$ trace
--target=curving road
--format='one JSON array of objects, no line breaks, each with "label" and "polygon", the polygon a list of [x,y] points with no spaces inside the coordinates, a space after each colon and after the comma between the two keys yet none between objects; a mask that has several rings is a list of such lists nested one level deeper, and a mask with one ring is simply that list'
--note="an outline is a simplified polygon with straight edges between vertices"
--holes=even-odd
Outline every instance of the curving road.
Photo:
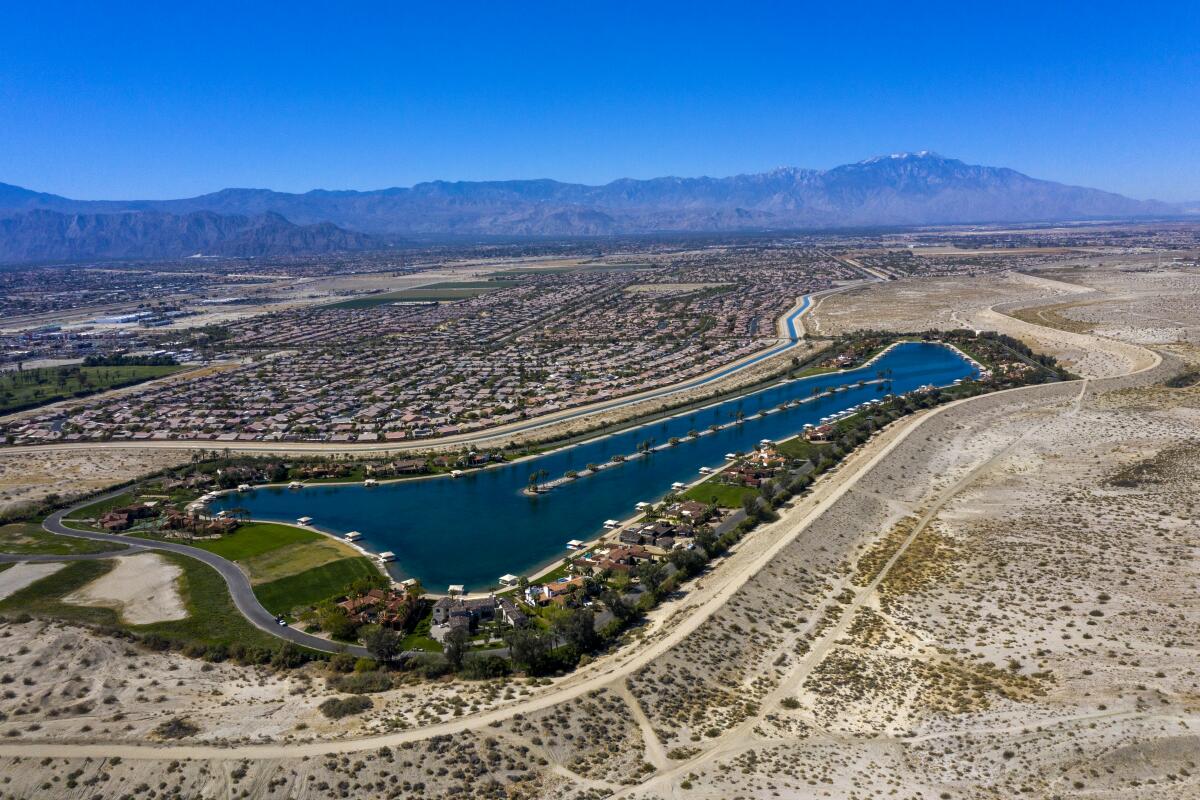
[{"label": "curving road", "polygon": [[[275,637],[311,649],[328,653],[346,652],[358,656],[370,656],[369,652],[362,646],[335,643],[277,623],[275,616],[266,610],[257,599],[248,578],[235,563],[211,552],[183,544],[112,534],[77,530],[66,526],[62,520],[79,506],[54,512],[43,523],[44,529],[53,534],[104,542],[112,542],[129,545],[132,550],[160,550],[179,554],[199,560],[216,570],[225,581],[236,608],[254,626]],[[67,556],[54,556],[39,558],[25,556],[12,559],[25,561],[34,560],[51,561],[80,559]],[[126,490],[122,489],[88,500],[85,505],[118,496]],[[129,551],[114,553],[88,554],[85,558],[102,558],[127,555]]]}]

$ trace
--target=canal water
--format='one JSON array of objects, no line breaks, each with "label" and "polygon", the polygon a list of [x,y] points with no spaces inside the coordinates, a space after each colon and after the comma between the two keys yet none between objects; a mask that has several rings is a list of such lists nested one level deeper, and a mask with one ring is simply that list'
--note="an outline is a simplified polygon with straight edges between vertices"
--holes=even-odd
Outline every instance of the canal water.
[{"label": "canal water", "polygon": [[[339,534],[357,530],[363,534],[362,544],[373,552],[394,551],[397,560],[388,566],[396,578],[417,577],[430,591],[443,591],[448,584],[465,584],[470,590],[494,585],[502,573],[525,574],[566,554],[566,541],[595,539],[606,519],[623,519],[634,513],[637,501],[655,501],[668,492],[673,482],[690,482],[699,476],[698,468],[722,465],[725,453],[748,450],[762,439],[781,440],[800,433],[805,425],[890,392],[901,394],[925,385],[945,386],[974,374],[974,368],[954,350],[937,344],[903,343],[890,350],[873,364],[843,373],[813,376],[781,384],[715,405],[502,467],[467,473],[459,477],[402,481],[371,487],[310,485],[301,490],[262,487],[250,493],[226,495],[211,504],[214,510],[243,506],[255,519],[289,521],[309,515],[318,528]],[[545,471],[548,480],[637,451],[639,443],[667,444],[671,438],[734,421],[739,411],[745,415],[744,422],[567,483],[534,498],[522,494],[532,473]],[[803,404],[760,417],[751,416],[794,399],[809,399]],[[812,401],[814,386],[826,389],[836,386],[850,388]],[[891,386],[876,382],[856,387],[858,380],[873,381],[884,371]]]}]

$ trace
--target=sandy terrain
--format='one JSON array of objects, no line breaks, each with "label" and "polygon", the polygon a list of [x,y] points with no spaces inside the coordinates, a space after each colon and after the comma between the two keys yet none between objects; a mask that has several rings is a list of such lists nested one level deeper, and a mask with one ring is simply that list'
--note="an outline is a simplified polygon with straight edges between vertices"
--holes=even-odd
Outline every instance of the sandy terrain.
[{"label": "sandy terrain", "polygon": [[63,598],[64,602],[79,605],[113,608],[126,623],[137,625],[186,618],[187,612],[177,586],[182,570],[156,553],[143,553],[114,559],[114,569]]},{"label": "sandy terrain", "polygon": [[187,463],[191,453],[175,449],[144,448],[43,451],[33,449],[17,450],[0,448],[0,512],[20,504],[39,501],[51,493],[66,497],[91,492],[169,467]]},{"label": "sandy terrain", "polygon": [[[130,681],[120,698],[138,711],[128,733],[112,722],[51,716],[29,688],[0,704],[4,712],[0,772],[13,780],[0,790],[24,797],[57,776],[66,797],[119,797],[143,782],[204,796],[327,798],[349,792],[364,796],[730,798],[734,797],[1183,798],[1200,796],[1200,639],[1196,487],[1200,480],[1200,394],[1156,386],[1197,350],[1177,342],[1164,362],[1127,342],[1035,327],[992,306],[1061,303],[1093,291],[1083,273],[1067,284],[1013,275],[977,278],[982,299],[954,280],[931,281],[920,304],[895,301],[916,288],[899,281],[819,306],[815,321],[830,327],[864,313],[872,326],[910,328],[983,319],[1061,351],[1088,380],[989,395],[918,415],[880,433],[774,524],[757,531],[679,601],[661,607],[632,643],[549,685],[436,683],[386,693],[387,710],[342,723],[317,723],[311,711],[321,692],[304,686],[306,672],[277,676],[134,651],[74,630],[47,635],[37,622],[0,629],[31,650],[6,662],[4,672],[34,675],[33,660],[54,664],[53,638],[73,636],[67,663],[84,647],[113,648],[106,668]],[[110,743],[155,740],[147,731],[177,715],[196,722],[196,742],[155,751]],[[1127,317],[1120,301],[1089,293],[1095,329],[1118,328]],[[1182,330],[1196,324],[1185,301],[1149,298],[1140,300]],[[137,697],[137,688],[176,677],[181,683],[158,709]],[[212,742],[261,736],[275,743],[221,750]],[[43,690],[55,698],[75,666]]]},{"label": "sandy terrain", "polygon": [[64,563],[31,563],[23,562],[14,565],[0,572],[0,601],[46,576],[51,575],[64,567]]}]

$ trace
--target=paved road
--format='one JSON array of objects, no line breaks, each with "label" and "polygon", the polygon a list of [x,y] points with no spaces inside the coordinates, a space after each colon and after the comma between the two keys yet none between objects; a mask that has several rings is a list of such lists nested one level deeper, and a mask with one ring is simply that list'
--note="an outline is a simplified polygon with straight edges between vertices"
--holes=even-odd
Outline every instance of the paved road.
[{"label": "paved road", "polygon": [[[370,656],[366,648],[360,646],[337,644],[292,628],[278,625],[274,616],[261,605],[254,594],[248,578],[233,562],[206,550],[178,543],[143,539],[115,534],[81,531],[65,526],[62,519],[75,508],[57,511],[44,521],[43,526],[49,533],[97,541],[123,543],[133,548],[159,550],[181,554],[201,561],[215,569],[225,581],[235,606],[250,623],[273,636],[311,649],[329,653],[347,652],[357,656]],[[36,560],[77,560],[64,555]],[[101,497],[105,499],[122,494],[123,489]],[[35,556],[16,558],[12,560],[35,560]],[[115,554],[94,554],[90,557],[108,557]],[[86,503],[97,502],[94,498]]]}]

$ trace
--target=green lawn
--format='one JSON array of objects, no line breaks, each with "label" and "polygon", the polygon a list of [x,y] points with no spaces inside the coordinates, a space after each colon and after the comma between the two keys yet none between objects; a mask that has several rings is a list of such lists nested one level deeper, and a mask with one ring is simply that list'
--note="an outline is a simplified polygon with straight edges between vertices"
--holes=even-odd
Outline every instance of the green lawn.
[{"label": "green lawn", "polygon": [[403,650],[422,650],[438,653],[443,652],[443,646],[430,637],[430,629],[432,618],[432,606],[430,606],[426,614],[415,625],[412,632],[403,639],[402,646]]},{"label": "green lawn", "polygon": [[112,560],[80,561],[69,563],[61,570],[40,580],[0,602],[0,613],[23,611],[35,615],[91,624],[120,627],[142,635],[157,634],[176,641],[208,644],[240,642],[247,645],[273,647],[278,646],[278,640],[253,626],[242,617],[233,604],[224,581],[217,572],[199,561],[181,555],[161,554],[183,570],[179,586],[190,616],[182,620],[142,625],[126,625],[113,609],[79,606],[60,602],[62,598],[113,569]]},{"label": "green lawn", "polygon": [[440,302],[467,299],[515,285],[515,281],[499,280],[495,281],[476,281],[436,283],[431,285],[355,298],[327,306],[325,308],[346,309],[362,309],[395,302]]},{"label": "green lawn", "polygon": [[795,459],[810,460],[815,464],[820,457],[820,450],[828,445],[810,442],[801,437],[796,437],[777,444],[777,449],[784,456]]},{"label": "green lawn", "polygon": [[249,575],[253,583],[265,583],[305,571],[332,562],[349,557],[357,557],[357,551],[350,547],[322,536],[316,541],[307,542],[297,546],[280,547],[248,558],[242,559],[237,562]]},{"label": "green lawn", "polygon": [[97,519],[105,513],[115,508],[127,506],[134,502],[136,498],[133,492],[125,492],[105,500],[101,500],[79,508],[64,518],[68,521],[77,521],[87,519]]},{"label": "green lawn", "polygon": [[34,523],[15,523],[0,526],[0,552],[11,554],[46,554],[61,555],[106,552],[126,549],[125,545],[115,543],[99,542],[50,534]]},{"label": "green lawn", "polygon": [[292,526],[267,523],[247,523],[238,527],[236,531],[218,539],[206,540],[199,539],[189,542],[192,546],[212,552],[232,561],[238,561],[251,558],[282,547],[307,543],[323,538],[321,534]]},{"label": "green lawn", "polygon": [[60,366],[0,372],[0,414],[31,408],[65,399],[84,396],[109,389],[132,385],[180,371],[183,366],[102,366],[98,367]]},{"label": "green lawn", "polygon": [[339,560],[293,575],[254,586],[255,594],[266,609],[275,614],[286,614],[298,607],[306,607],[335,596],[344,591],[347,586],[358,578],[379,574],[373,563],[367,557],[354,557]]},{"label": "green lawn", "polygon": [[310,570],[337,560],[356,557],[356,551],[319,533],[290,526],[271,523],[245,523],[233,533],[214,540],[195,540],[191,544],[236,562],[244,569],[254,583],[263,584]]},{"label": "green lawn", "polygon": [[720,476],[714,476],[690,489],[684,493],[684,497],[706,503],[714,502],[714,498],[717,505],[723,508],[741,508],[744,496],[758,496],[758,490],[750,487],[729,485],[720,482]]},{"label": "green lawn", "polygon": [[836,372],[838,368],[834,367],[808,367],[793,374],[792,377],[799,378],[809,377],[817,375],[827,374],[832,372]]}]

